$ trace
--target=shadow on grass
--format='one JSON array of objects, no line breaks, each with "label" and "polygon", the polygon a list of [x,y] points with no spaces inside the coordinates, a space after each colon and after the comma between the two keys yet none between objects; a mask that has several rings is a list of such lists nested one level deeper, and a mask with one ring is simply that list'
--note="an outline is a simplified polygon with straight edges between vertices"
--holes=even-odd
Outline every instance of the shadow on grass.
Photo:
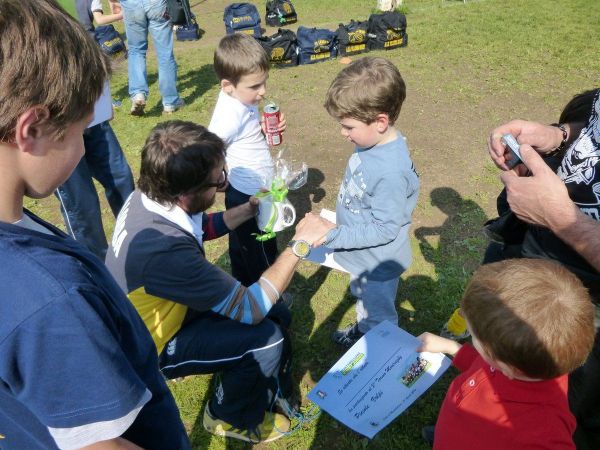
[{"label": "shadow on grass", "polygon": [[302,218],[307,212],[312,211],[313,205],[321,202],[326,195],[326,191],[321,186],[325,179],[325,177],[322,171],[318,169],[310,167],[308,171],[307,183],[301,188],[297,190],[289,192],[288,197],[290,201],[295,207],[298,220]]},{"label": "shadow on grass", "polygon": [[[189,70],[178,75],[177,88],[179,93],[186,92],[186,95],[182,97],[186,105],[191,105],[200,97],[214,86],[218,84],[218,80],[214,72],[212,64],[205,64],[199,68]],[[147,81],[149,89],[151,93],[149,99],[157,99],[152,103],[148,102],[144,114],[147,117],[161,117],[163,113],[163,107],[160,92],[158,92],[158,74],[150,71],[147,75]],[[126,85],[113,93],[113,97],[118,99],[123,98],[127,99],[127,107],[131,106],[129,99],[128,86]]]},{"label": "shadow on grass", "polygon": [[[431,190],[431,205],[440,209],[447,217],[442,225],[437,227],[420,227],[415,230],[415,235],[419,242],[420,249],[424,259],[435,266],[438,283],[438,288],[435,294],[439,297],[439,302],[434,306],[436,314],[441,314],[444,321],[444,315],[448,315],[457,305],[466,284],[472,273],[480,264],[481,259],[487,245],[487,239],[483,233],[482,228],[487,219],[485,212],[477,203],[471,200],[462,198],[456,190],[446,187],[442,187]],[[436,248],[429,242],[430,237],[439,240]]]}]

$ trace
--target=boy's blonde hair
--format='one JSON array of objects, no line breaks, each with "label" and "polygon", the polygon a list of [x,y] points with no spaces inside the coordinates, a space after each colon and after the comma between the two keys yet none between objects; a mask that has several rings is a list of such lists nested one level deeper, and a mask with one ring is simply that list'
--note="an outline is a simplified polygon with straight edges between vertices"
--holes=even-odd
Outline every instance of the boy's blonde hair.
[{"label": "boy's blonde hair", "polygon": [[62,138],[65,129],[71,124],[81,120],[93,111],[94,104],[100,95],[110,72],[109,64],[99,47],[77,21],[69,16],[54,0],[1,0],[0,5],[0,141],[13,141],[18,117],[28,109],[38,105],[48,108],[49,116],[44,126],[46,130],[58,139]]},{"label": "boy's blonde hair", "polygon": [[324,106],[330,115],[338,120],[349,118],[355,119],[367,124],[373,123],[378,114],[384,113],[388,115],[390,124],[394,124],[398,117],[403,103],[406,97],[406,87],[399,71],[390,61],[379,57],[364,57],[351,63],[338,74],[328,89]]},{"label": "boy's blonde hair", "polygon": [[227,80],[236,86],[242,76],[257,73],[267,73],[269,69],[269,58],[262,46],[251,36],[241,33],[235,33],[222,38],[214,54],[214,69],[220,81]]},{"label": "boy's blonde hair", "polygon": [[576,276],[556,262],[534,259],[513,259],[482,266],[476,271],[468,285],[461,303],[462,311],[474,335],[481,343],[485,351],[492,357],[519,370],[527,376],[533,378],[550,379],[568,373],[583,364],[592,347],[594,339],[594,308],[587,290]]}]

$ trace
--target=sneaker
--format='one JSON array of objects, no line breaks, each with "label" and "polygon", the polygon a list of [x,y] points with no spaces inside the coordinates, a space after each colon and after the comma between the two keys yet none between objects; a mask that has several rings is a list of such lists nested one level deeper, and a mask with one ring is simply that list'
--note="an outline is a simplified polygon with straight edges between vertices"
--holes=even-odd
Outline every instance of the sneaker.
[{"label": "sneaker", "polygon": [[358,327],[358,323],[352,323],[347,327],[343,329],[339,329],[333,333],[332,338],[334,342],[347,348],[349,348],[355,344],[364,334],[360,331]]},{"label": "sneaker", "polygon": [[299,406],[298,402],[289,400],[282,397],[278,396],[273,406],[276,413],[282,414],[291,420],[298,417],[300,414]]},{"label": "sneaker", "polygon": [[171,114],[182,108],[185,104],[184,100],[180,98],[173,104],[171,105],[164,105],[163,109],[163,113],[167,114]]},{"label": "sneaker", "polygon": [[465,340],[470,337],[470,334],[468,330],[465,330],[464,332],[456,334],[448,329],[448,321],[442,328],[440,331],[439,335],[442,337],[453,340],[458,341]]},{"label": "sneaker", "polygon": [[214,416],[207,403],[204,414],[203,421],[203,425],[206,430],[211,433],[220,436],[233,438],[256,444],[262,442],[270,442],[284,437],[290,429],[290,422],[286,417],[281,414],[267,412],[262,423],[253,429],[241,430]]},{"label": "sneaker", "polygon": [[284,292],[278,300],[277,302],[278,304],[282,304],[288,308],[286,309],[291,309],[293,304],[294,300],[293,294],[292,294],[288,292]]},{"label": "sneaker", "polygon": [[132,104],[130,114],[136,116],[141,116],[144,114],[144,110],[146,105],[146,101],[145,97],[143,93],[136,93],[131,99]]},{"label": "sneaker", "polygon": [[432,447],[433,447],[434,440],[435,426],[426,426],[422,428],[421,433],[422,437],[425,441],[427,443]]},{"label": "sneaker", "polygon": [[470,335],[465,320],[460,313],[460,308],[457,308],[453,313],[449,319],[444,325],[440,331],[440,336],[445,338],[450,339],[457,341],[467,339]]}]

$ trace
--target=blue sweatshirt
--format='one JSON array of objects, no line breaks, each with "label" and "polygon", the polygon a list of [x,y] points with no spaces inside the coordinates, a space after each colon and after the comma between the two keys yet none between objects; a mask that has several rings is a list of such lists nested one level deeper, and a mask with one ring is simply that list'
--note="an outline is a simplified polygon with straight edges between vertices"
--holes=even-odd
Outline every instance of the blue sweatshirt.
[{"label": "blue sweatshirt", "polygon": [[397,138],[391,142],[368,149],[356,148],[348,163],[337,199],[336,210],[337,227],[327,234],[325,245],[335,250],[334,259],[355,276],[367,274],[369,278],[375,280],[387,280],[398,276],[407,269],[413,259],[408,235],[412,212],[417,202],[419,187],[419,179],[410,157],[404,137],[397,131]]}]

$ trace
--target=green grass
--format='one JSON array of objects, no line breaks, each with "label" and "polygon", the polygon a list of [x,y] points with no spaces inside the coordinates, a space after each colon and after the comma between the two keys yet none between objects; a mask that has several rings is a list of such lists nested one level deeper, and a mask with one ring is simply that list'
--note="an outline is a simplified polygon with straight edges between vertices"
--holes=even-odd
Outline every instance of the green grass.
[{"label": "green grass", "polygon": [[[408,97],[398,124],[407,138],[423,186],[414,217],[412,244],[415,259],[398,291],[400,325],[413,334],[438,330],[455,307],[472,271],[478,266],[486,243],[480,225],[494,213],[495,198],[501,187],[496,170],[486,156],[485,139],[491,128],[515,116],[555,122],[562,106],[576,93],[600,84],[600,1],[580,0],[475,0],[471,1],[405,0],[402,7],[408,16],[409,47],[376,54],[396,62],[408,85]],[[337,189],[349,152],[321,106],[326,88],[342,66],[334,61],[270,72],[269,94],[289,116],[286,141],[302,155],[312,168],[309,186],[289,195],[300,211],[334,207]],[[331,331],[353,320],[354,312],[345,276],[303,262],[299,268],[290,288],[295,295],[293,334],[295,353],[294,372],[302,398],[341,354],[330,341]],[[452,370],[423,397],[371,441],[356,434],[323,413],[319,419],[287,439],[272,443],[268,448],[313,449],[425,449],[420,437],[421,426],[434,423],[447,386],[454,374]],[[178,85],[187,106],[172,117],[208,125],[218,91],[218,83],[212,71],[212,53],[223,32],[222,11],[229,2],[212,0],[191,1],[204,35],[199,42],[176,42],[176,56],[179,67]],[[123,100],[123,105],[116,113],[113,125],[135,174],[139,171],[139,153],[150,128],[165,119],[161,114],[154,55],[150,50],[148,71],[151,91],[146,117],[132,118],[128,114],[126,66],[117,67],[112,81],[113,97]],[[211,436],[201,426],[203,406],[210,393],[210,376],[195,376],[170,385],[196,449],[241,448],[245,445]],[[366,19],[375,6],[375,0],[342,0],[334,2],[294,0],[301,24],[332,28],[351,19]],[[226,240],[207,243],[208,258],[228,270]],[[45,217],[61,223],[53,201],[31,201],[26,204]],[[111,234],[114,221],[106,207],[105,222],[107,234]],[[283,246],[290,232],[279,237]],[[265,3],[256,2],[262,15]]]}]

